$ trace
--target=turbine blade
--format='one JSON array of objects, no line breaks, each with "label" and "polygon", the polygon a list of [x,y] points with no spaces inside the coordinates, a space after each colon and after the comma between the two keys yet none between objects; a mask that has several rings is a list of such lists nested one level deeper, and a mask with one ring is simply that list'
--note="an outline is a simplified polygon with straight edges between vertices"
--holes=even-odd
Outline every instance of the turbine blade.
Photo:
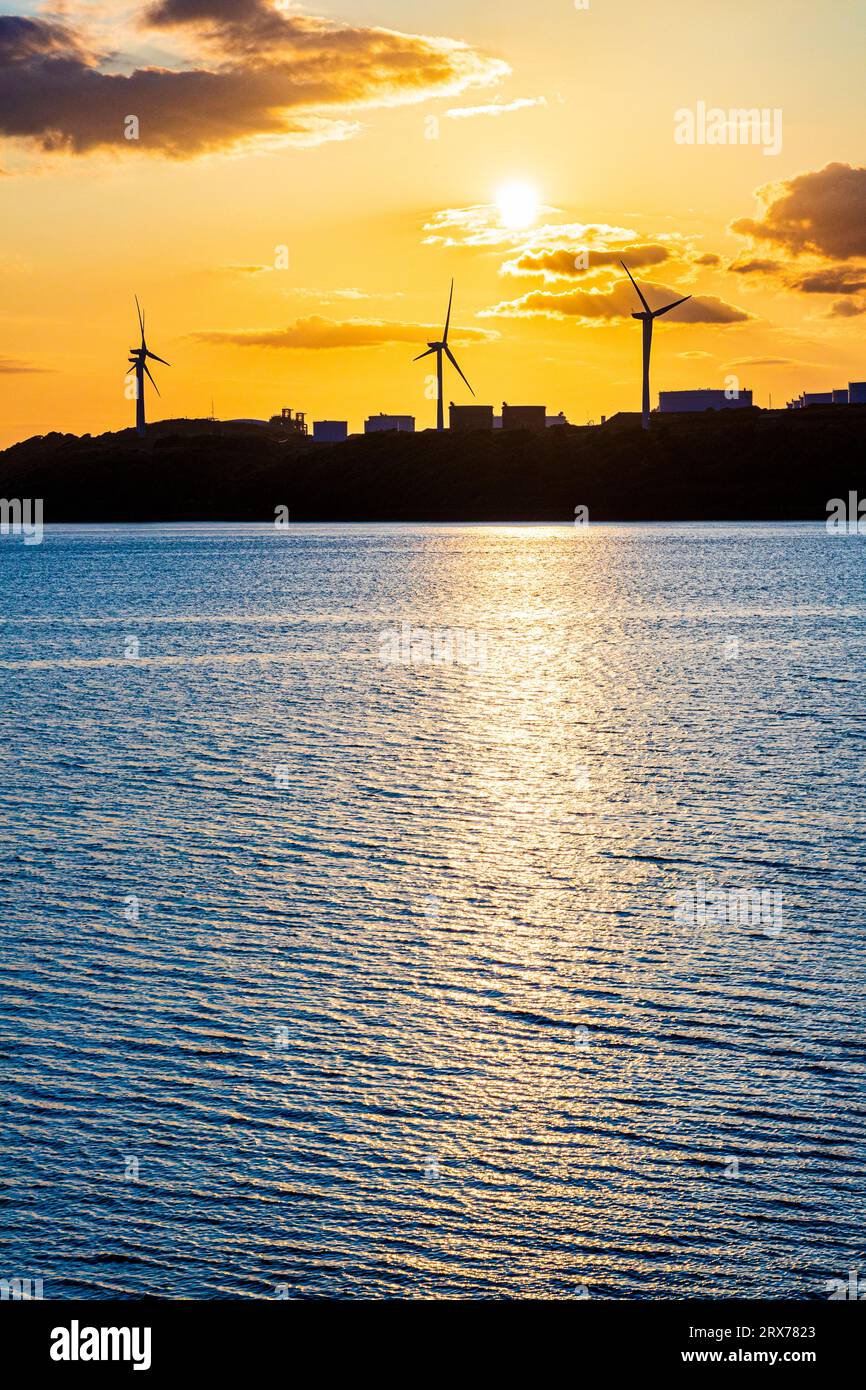
[{"label": "turbine blade", "polygon": [[139,321],[142,339],[142,343],[144,343],[145,335],[144,319],[138,299],[136,294],[135,300]]},{"label": "turbine blade", "polygon": [[424,352],[414,359],[413,361],[421,360],[427,356],[437,351],[437,348],[429,348]]},{"label": "turbine blade", "polygon": [[689,300],[693,296],[689,295],[652,312],[652,316],[653,318],[661,316]]},{"label": "turbine blade", "polygon": [[147,375],[154,387],[158,395],[162,395],[161,394],[151,373],[145,362],[143,366],[144,371]]},{"label": "turbine blade", "polygon": [[626,272],[634,287],[646,312],[651,312],[648,304],[637,284],[624,262],[620,261],[620,263]]},{"label": "turbine blade", "polygon": [[167,366],[170,366],[171,364],[159,357],[154,353],[148,350],[147,351],[146,356],[150,358]]},{"label": "turbine blade", "polygon": [[454,281],[452,277],[448,308],[445,327],[443,338],[443,343],[447,344],[448,335],[453,297],[454,285]]},{"label": "turbine blade", "polygon": [[447,357],[462,378],[472,394],[475,395],[474,391],[458,364],[449,347],[446,344],[445,349]]}]

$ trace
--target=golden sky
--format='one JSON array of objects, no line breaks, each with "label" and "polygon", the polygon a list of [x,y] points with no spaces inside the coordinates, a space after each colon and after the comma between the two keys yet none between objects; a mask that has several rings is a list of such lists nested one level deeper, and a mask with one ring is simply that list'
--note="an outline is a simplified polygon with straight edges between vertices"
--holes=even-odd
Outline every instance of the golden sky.
[{"label": "golden sky", "polygon": [[[694,296],[656,326],[652,389],[726,385],[733,376],[762,403],[866,379],[866,171],[862,160],[863,6],[757,0],[685,5],[679,0],[536,0],[340,0],[310,7],[270,0],[155,0],[140,4],[0,2],[0,446],[48,429],[97,433],[134,422],[124,374],[136,335],[135,292],[146,310],[149,346],[173,365],[153,368],[162,396],[148,395],[148,418],[204,415],[265,417],[285,405],[360,428],[367,413],[413,413],[424,428],[436,419],[429,361],[411,361],[442,329],[451,276],[456,282],[451,342],[480,402],[543,403],[578,423],[640,405],[640,326],[629,317],[637,302],[618,262],[626,260],[651,302]],[[472,400],[456,373],[446,373],[445,402]],[[730,111],[766,111],[764,126],[729,122]]]}]

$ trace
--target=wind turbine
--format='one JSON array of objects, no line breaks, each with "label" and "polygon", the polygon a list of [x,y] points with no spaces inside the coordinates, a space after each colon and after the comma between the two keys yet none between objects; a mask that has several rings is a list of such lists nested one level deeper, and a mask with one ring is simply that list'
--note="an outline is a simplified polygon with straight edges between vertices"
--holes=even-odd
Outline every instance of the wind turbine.
[{"label": "wind turbine", "polygon": [[150,351],[147,347],[145,337],[145,321],[136,295],[135,300],[141,332],[141,345],[137,348],[131,348],[129,360],[131,365],[127,375],[135,371],[136,381],[136,424],[137,434],[141,437],[145,436],[146,430],[144,392],[144,374],[148,377],[159,395],[159,391],[147,365],[148,358],[169,366],[170,364]]},{"label": "wind turbine", "polygon": [[643,312],[633,313],[631,317],[642,322],[643,328],[643,386],[642,409],[642,428],[647,431],[650,427],[650,382],[649,373],[653,326],[654,320],[690,299],[691,295],[685,297],[656,310],[651,310],[645,298],[624,262],[620,262],[632,283],[643,306]]},{"label": "wind turbine", "polygon": [[443,355],[447,357],[474,396],[474,391],[458,364],[448,345],[448,335],[453,297],[454,281],[452,277],[447,316],[442,340],[428,343],[428,349],[413,360],[418,361],[433,353],[437,354],[437,372],[438,392],[437,415],[437,431],[442,432],[444,427],[443,366]]}]

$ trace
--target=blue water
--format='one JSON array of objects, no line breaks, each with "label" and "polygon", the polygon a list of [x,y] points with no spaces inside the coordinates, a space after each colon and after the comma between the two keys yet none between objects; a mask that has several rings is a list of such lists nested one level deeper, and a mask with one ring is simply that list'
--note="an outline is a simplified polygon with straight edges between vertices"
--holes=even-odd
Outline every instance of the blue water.
[{"label": "blue water", "polygon": [[[0,540],[0,606],[3,1121],[1,1277],[43,1277],[45,1298],[164,1297],[826,1297],[827,1281],[866,1271],[864,1053],[866,540],[803,525],[588,527],[67,527],[50,529],[42,546]],[[773,918],[683,922],[676,903],[712,888],[776,894]],[[463,655],[423,661],[442,629],[469,633]],[[410,623],[409,663],[381,659]]]}]

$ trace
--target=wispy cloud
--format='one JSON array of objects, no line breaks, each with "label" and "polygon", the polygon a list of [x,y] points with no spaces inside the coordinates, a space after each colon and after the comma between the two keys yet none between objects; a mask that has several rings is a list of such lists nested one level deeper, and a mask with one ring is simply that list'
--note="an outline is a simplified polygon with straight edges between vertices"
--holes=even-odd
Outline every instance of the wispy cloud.
[{"label": "wispy cloud", "polygon": [[403,291],[384,291],[368,292],[356,287],[351,287],[327,289],[319,289],[293,286],[288,292],[293,297],[314,300],[318,302],[352,301],[359,302],[373,300],[377,301],[398,299],[404,297]]},{"label": "wispy cloud", "polygon": [[533,98],[519,98],[507,103],[494,103],[449,109],[444,113],[448,118],[457,120],[481,117],[497,117],[525,109],[541,107],[547,107],[548,103],[544,96]]},{"label": "wispy cloud", "polygon": [[746,276],[751,275],[777,275],[783,268],[779,261],[767,258],[753,258],[738,259],[727,265],[730,272]]},{"label": "wispy cloud", "polygon": [[29,374],[37,374],[52,371],[53,369],[10,358],[0,357],[0,374],[8,375]]},{"label": "wispy cloud", "polygon": [[723,364],[726,369],[745,368],[755,368],[775,366],[811,365],[788,357],[753,356],[740,358]]},{"label": "wispy cloud", "polygon": [[[196,341],[221,346],[292,350],[311,350],[376,347],[406,341],[423,347],[431,335],[441,334],[441,326],[395,322],[372,319],[350,319],[340,321],[315,315],[299,319],[283,328],[264,330],[222,330],[204,331],[192,335]],[[494,340],[499,335],[489,330],[467,328],[461,329],[455,326],[452,330],[452,341],[477,342]]]},{"label": "wispy cloud", "polygon": [[[536,228],[530,233],[505,226],[500,209],[494,204],[478,204],[464,207],[443,209],[436,212],[423,226],[423,244],[447,247],[498,247],[516,249],[533,244],[544,234],[545,228]],[[569,226],[551,226],[548,230],[552,233],[557,230],[563,237],[578,228],[579,224]],[[548,217],[560,211],[556,207],[542,206],[537,210],[540,217]]]}]

